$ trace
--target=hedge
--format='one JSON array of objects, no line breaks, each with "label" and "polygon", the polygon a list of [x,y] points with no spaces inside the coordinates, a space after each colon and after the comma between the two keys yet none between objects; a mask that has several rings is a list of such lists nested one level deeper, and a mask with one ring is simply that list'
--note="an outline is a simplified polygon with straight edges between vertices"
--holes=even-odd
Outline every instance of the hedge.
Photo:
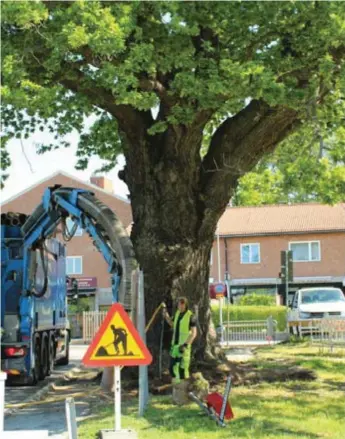
[{"label": "hedge", "polygon": [[[286,328],[287,314],[287,308],[283,306],[251,306],[229,305],[229,320],[232,321],[255,320],[265,320],[271,315],[278,323],[278,330],[283,332]],[[215,327],[219,326],[219,305],[211,305],[212,316]],[[223,306],[223,322],[228,321],[228,315],[227,306],[225,303]]]}]

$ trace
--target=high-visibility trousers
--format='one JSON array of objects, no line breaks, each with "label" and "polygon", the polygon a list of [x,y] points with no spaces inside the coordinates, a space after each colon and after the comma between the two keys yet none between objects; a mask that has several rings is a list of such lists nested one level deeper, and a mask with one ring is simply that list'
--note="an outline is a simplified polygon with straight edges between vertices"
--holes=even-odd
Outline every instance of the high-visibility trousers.
[{"label": "high-visibility trousers", "polygon": [[179,346],[177,345],[172,347],[170,354],[171,357],[170,362],[170,372],[174,383],[179,383],[181,380],[189,378],[190,374],[191,351],[191,347],[189,345],[182,354],[178,351]]}]

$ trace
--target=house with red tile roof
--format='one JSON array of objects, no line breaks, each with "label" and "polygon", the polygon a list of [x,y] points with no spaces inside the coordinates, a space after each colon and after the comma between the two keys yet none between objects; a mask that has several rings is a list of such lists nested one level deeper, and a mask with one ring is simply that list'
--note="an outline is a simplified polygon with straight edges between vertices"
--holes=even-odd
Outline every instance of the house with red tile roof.
[{"label": "house with red tile roof", "polygon": [[314,203],[308,204],[276,205],[253,207],[228,207],[219,222],[216,238],[213,246],[211,258],[210,282],[216,282],[220,280],[229,279],[232,293],[236,295],[254,292],[275,294],[284,290],[280,276],[281,268],[281,251],[289,250],[293,251],[293,281],[289,285],[289,295],[290,299],[298,288],[308,286],[332,286],[339,287],[345,290],[345,202],[333,206]]}]

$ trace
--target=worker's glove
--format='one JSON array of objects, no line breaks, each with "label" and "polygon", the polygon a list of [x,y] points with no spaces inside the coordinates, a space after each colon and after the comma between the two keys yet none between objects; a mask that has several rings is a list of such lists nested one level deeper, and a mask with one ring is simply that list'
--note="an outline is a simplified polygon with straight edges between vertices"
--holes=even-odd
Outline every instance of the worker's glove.
[{"label": "worker's glove", "polygon": [[185,349],[186,351],[187,345],[185,342],[184,344],[179,346],[179,351],[180,353],[184,353]]}]

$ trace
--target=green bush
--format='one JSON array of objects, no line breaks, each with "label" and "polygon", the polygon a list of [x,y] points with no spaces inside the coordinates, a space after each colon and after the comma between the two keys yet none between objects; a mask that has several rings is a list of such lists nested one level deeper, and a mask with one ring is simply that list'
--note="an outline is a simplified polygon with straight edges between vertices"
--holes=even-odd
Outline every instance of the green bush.
[{"label": "green bush", "polygon": [[275,304],[275,296],[269,295],[257,294],[253,293],[255,294],[248,294],[241,297],[238,303],[238,305],[249,306],[274,306]]},{"label": "green bush", "polygon": [[[265,320],[271,315],[278,323],[278,330],[283,332],[286,328],[287,314],[287,308],[283,306],[251,306],[229,305],[230,306],[224,305],[222,314],[223,316],[223,322],[230,320],[231,321],[258,320]],[[212,317],[215,327],[219,326],[219,305],[212,305],[211,309],[212,313]]]}]

